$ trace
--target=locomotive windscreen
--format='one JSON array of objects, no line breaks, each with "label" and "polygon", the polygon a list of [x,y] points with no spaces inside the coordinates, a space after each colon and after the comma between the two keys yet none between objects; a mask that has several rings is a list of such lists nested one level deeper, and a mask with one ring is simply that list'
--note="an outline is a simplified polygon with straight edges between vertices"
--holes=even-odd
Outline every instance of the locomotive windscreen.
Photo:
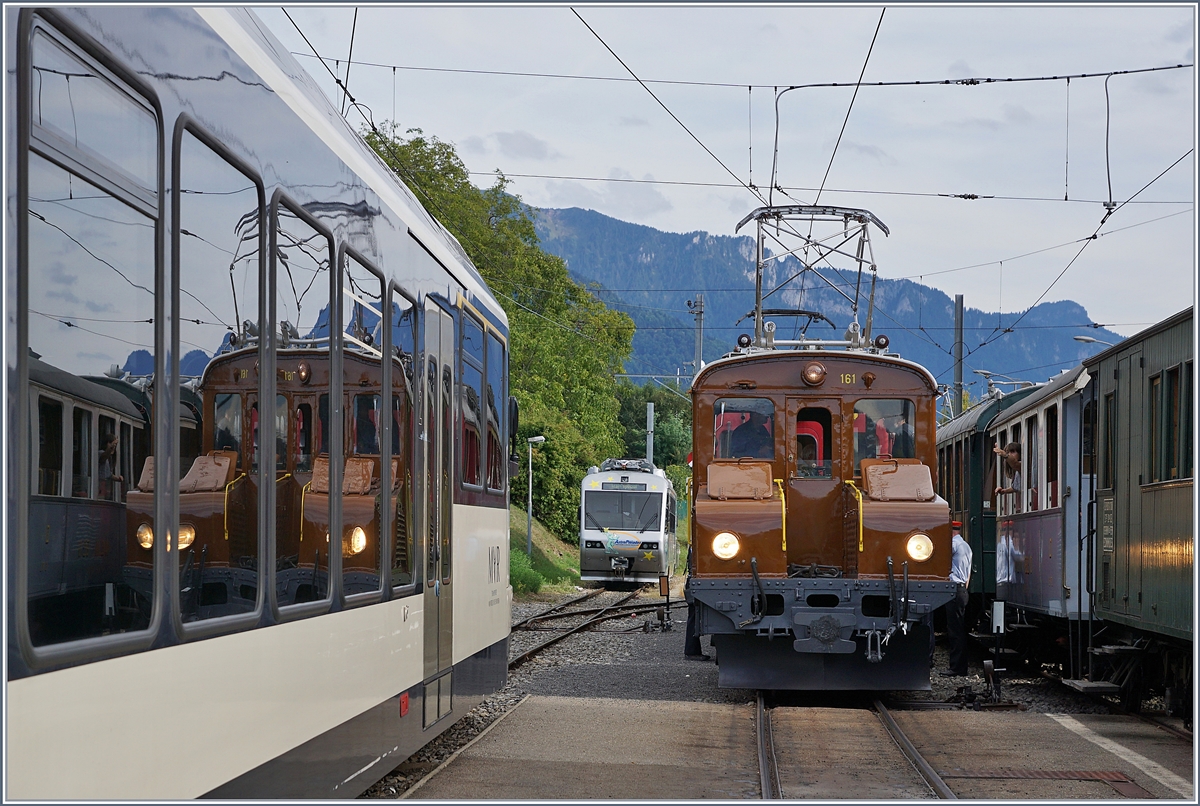
[{"label": "locomotive windscreen", "polygon": [[586,528],[631,530],[639,532],[661,529],[662,493],[657,492],[587,491],[584,497],[584,520]]}]

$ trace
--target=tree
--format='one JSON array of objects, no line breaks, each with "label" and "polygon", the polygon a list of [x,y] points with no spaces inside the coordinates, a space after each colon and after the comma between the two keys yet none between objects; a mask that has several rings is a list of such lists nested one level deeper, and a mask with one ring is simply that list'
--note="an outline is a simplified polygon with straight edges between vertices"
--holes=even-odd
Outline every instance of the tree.
[{"label": "tree", "polygon": [[[625,314],[611,310],[570,277],[562,260],[541,250],[534,229],[535,212],[508,190],[508,180],[498,170],[493,185],[482,190],[471,183],[469,172],[451,144],[412,128],[399,137],[394,123],[385,123],[382,128],[362,132],[365,139],[430,212],[460,243],[505,310],[509,324],[510,391],[522,406],[518,440],[542,433],[548,440],[535,451],[535,515],[561,538],[576,538],[580,483],[587,467],[621,451],[622,445],[614,378],[631,352],[634,323]],[[517,501],[526,494],[526,475],[518,474],[512,478],[511,493]]]}]

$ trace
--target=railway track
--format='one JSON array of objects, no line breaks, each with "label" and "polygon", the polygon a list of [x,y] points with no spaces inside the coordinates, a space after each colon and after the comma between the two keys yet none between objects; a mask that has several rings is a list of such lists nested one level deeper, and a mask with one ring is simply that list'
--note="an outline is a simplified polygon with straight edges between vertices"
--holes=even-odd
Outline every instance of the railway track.
[{"label": "railway track", "polygon": [[[765,693],[759,690],[756,695],[756,737],[761,799],[787,799],[789,794],[780,775],[780,767],[775,745],[771,714],[772,709],[767,706]],[[893,718],[882,700],[875,699],[870,706],[886,732],[932,793],[941,799],[957,799],[956,795],[922,755]]]},{"label": "railway track", "polygon": [[[617,600],[614,604],[595,610],[586,611],[587,618],[577,625],[569,627],[528,649],[510,658],[508,666],[510,671],[518,667],[543,650],[563,640],[569,636],[587,629],[609,618],[628,615],[627,611],[621,610],[620,606],[625,604],[638,595],[638,591],[634,591]],[[521,624],[527,625],[537,619],[549,615],[549,610],[537,616],[524,620]],[[580,612],[561,612],[562,616],[579,616]],[[579,597],[574,601],[580,601],[588,597]],[[551,608],[556,611],[561,608]],[[564,603],[561,607],[570,603]]]}]

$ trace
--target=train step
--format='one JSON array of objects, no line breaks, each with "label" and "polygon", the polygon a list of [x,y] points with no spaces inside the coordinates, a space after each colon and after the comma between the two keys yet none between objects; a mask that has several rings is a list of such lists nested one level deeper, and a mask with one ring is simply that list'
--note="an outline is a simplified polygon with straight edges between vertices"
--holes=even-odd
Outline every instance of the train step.
[{"label": "train step", "polygon": [[1106,694],[1116,694],[1120,693],[1120,687],[1113,683],[1105,681],[1092,681],[1084,679],[1061,679],[1062,683],[1076,690],[1087,693]]}]

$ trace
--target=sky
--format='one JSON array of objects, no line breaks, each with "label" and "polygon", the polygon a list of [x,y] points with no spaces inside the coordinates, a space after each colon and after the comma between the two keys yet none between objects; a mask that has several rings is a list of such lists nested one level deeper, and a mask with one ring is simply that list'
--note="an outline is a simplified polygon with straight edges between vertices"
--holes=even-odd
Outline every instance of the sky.
[{"label": "sky", "polygon": [[[507,6],[479,6],[358,6],[340,6],[258,7],[254,11],[340,107],[343,97],[315,49],[377,124],[390,120],[454,144],[479,186],[490,185],[497,169],[511,179],[510,189],[536,208],[581,207],[660,230],[732,235],[740,219],[764,203],[746,184],[767,198],[775,162],[773,204],[826,204],[870,209],[892,232],[872,239],[880,277],[911,277],[986,311],[1022,311],[1039,301],[1074,300],[1097,322],[1127,336],[1188,306],[1196,297],[1196,22],[1194,5],[914,6]],[[959,78],[1044,78],[1054,80],[961,84]],[[779,97],[776,127],[776,88],[825,83],[843,86],[793,89]],[[1061,77],[1185,66],[1111,77]],[[869,86],[874,82],[945,82],[926,86]],[[347,120],[361,128],[363,115],[348,110]],[[1119,206],[1101,226],[1109,199]]]}]

